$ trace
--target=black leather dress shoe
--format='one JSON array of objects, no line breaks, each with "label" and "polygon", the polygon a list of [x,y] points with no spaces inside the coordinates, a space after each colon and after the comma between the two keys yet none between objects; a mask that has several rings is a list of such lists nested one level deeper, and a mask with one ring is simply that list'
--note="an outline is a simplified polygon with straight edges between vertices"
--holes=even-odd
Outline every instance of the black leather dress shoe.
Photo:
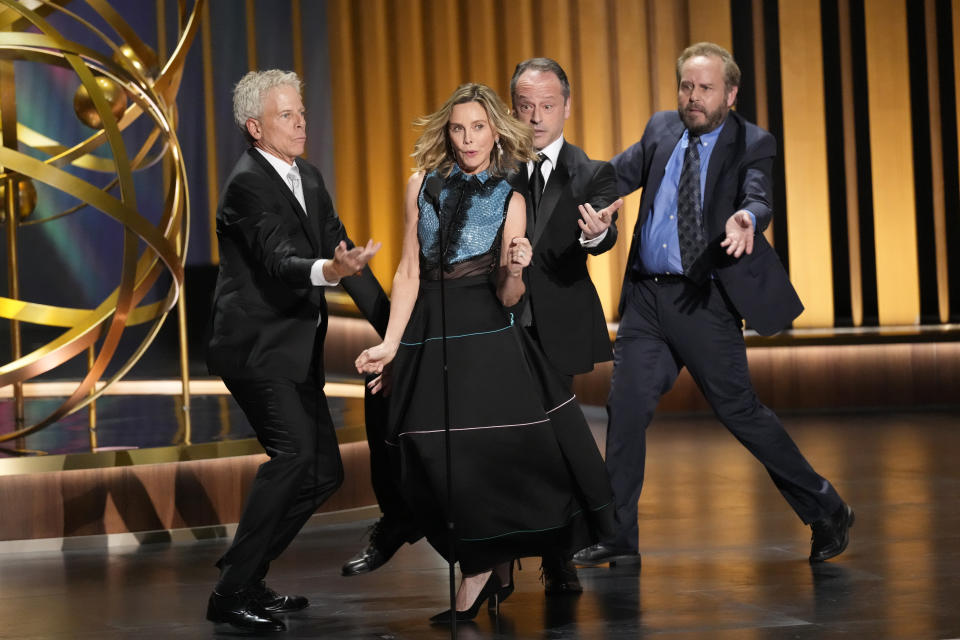
[{"label": "black leather dress shoe", "polygon": [[262,580],[249,590],[262,610],[272,615],[277,614],[290,613],[302,610],[309,606],[309,602],[306,597],[299,595],[282,595],[267,587]]},{"label": "black leather dress shoe", "polygon": [[849,529],[854,523],[855,515],[850,505],[844,504],[829,516],[811,523],[812,532],[812,539],[811,550],[809,559],[811,563],[822,562],[838,555],[847,548],[849,541]]},{"label": "black leather dress shoe", "polygon": [[206,619],[216,624],[227,624],[236,629],[247,632],[277,632],[286,630],[284,623],[261,609],[252,595],[249,591],[242,591],[230,596],[224,596],[214,591],[209,598]]},{"label": "black leather dress shoe", "polygon": [[387,562],[406,541],[406,536],[383,519],[379,519],[368,531],[369,535],[369,542],[367,546],[355,555],[342,566],[342,576],[352,576],[372,572]]},{"label": "black leather dress shoe", "polygon": [[546,595],[573,595],[582,593],[583,589],[578,577],[576,568],[572,561],[557,557],[544,556],[542,560],[541,571],[541,581],[543,582]]},{"label": "black leather dress shoe", "polygon": [[573,557],[573,563],[578,566],[590,567],[608,564],[612,567],[619,563],[628,564],[638,564],[642,561],[639,553],[630,549],[619,548],[602,542],[590,546],[575,553]]}]

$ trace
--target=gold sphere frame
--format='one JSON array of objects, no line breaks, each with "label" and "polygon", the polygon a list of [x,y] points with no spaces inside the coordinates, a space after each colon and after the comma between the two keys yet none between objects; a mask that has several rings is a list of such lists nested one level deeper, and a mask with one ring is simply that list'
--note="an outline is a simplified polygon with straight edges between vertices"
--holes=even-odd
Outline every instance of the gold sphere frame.
[{"label": "gold sphere frame", "polygon": [[[87,351],[89,371],[72,394],[55,410],[37,423],[0,435],[0,443],[24,437],[92,403],[110,384],[123,377],[144,353],[157,334],[169,311],[178,303],[181,325],[181,364],[184,386],[184,409],[188,408],[188,383],[182,290],[189,229],[189,199],[183,158],[175,130],[177,114],[175,100],[190,46],[196,34],[205,0],[196,0],[188,15],[185,0],[178,0],[179,34],[170,58],[152,78],[146,70],[157,67],[156,56],[106,0],[86,1],[123,40],[116,42],[56,1],[44,0],[35,12],[14,0],[0,0],[0,29],[36,27],[40,32],[0,31],[0,122],[4,138],[0,151],[0,177],[8,186],[3,206],[9,211],[16,210],[16,183],[22,176],[55,188],[80,200],[84,204],[27,224],[50,222],[88,205],[123,225],[122,262],[119,285],[94,309],[61,307],[18,300],[16,253],[16,216],[7,216],[9,287],[8,297],[0,297],[0,317],[10,320],[13,360],[0,367],[0,387],[12,384],[18,393],[22,420],[22,383],[52,369]],[[7,98],[14,93],[13,61],[25,60],[72,69],[86,88],[102,121],[102,129],[67,148],[16,121],[16,105]],[[162,218],[156,226],[138,213],[132,172],[158,163],[163,162],[166,192]],[[53,11],[65,13],[95,33],[112,50],[112,57],[68,40],[43,17]],[[131,357],[102,386],[97,384],[113,356],[125,327],[153,322]],[[59,337],[26,355],[19,354],[19,322],[66,328]],[[152,119],[153,129],[131,160],[121,133],[143,114]],[[129,103],[121,118],[115,118],[94,74],[109,78],[127,92]],[[62,169],[68,165],[117,175],[106,187],[98,187]],[[140,304],[164,270],[171,275],[171,285],[160,301]],[[17,141],[49,156],[41,161],[18,150]],[[94,157],[91,152],[108,143],[113,158]],[[190,444],[188,411],[185,443]],[[119,184],[120,197],[108,193]],[[138,255],[141,239],[146,245]],[[97,446],[91,433],[91,447]]]}]

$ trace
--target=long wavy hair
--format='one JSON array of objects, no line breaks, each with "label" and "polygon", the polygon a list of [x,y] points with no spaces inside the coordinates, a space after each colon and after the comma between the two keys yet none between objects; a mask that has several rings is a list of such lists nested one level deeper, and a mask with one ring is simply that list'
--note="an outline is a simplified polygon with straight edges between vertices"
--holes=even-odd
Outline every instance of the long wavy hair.
[{"label": "long wavy hair", "polygon": [[416,170],[426,173],[438,169],[444,176],[449,175],[456,163],[456,159],[448,131],[448,125],[453,107],[458,104],[478,102],[484,109],[495,135],[499,137],[499,145],[494,145],[491,151],[488,172],[495,176],[502,176],[519,164],[537,158],[533,145],[533,131],[531,127],[513,117],[505,104],[491,88],[482,84],[468,83],[459,86],[438,111],[413,121],[415,126],[423,129],[417,141],[412,156],[416,163]]}]

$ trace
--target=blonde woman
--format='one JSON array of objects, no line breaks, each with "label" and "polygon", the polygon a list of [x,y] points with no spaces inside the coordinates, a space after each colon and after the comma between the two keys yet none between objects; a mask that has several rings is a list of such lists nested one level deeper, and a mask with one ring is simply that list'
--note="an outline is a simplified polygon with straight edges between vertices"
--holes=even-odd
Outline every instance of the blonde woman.
[{"label": "blonde woman", "polygon": [[[512,558],[558,552],[568,556],[613,528],[611,496],[604,465],[577,403],[554,376],[544,357],[520,328],[509,311],[524,295],[523,269],[530,264],[531,246],[525,235],[526,213],[523,195],[513,191],[505,177],[510,170],[534,157],[531,128],[513,118],[500,98],[484,84],[464,84],[457,89],[440,110],[416,122],[423,130],[413,153],[418,169],[409,181],[405,198],[406,221],[401,261],[394,279],[390,318],[384,341],[360,354],[355,363],[359,372],[379,373],[392,362],[387,444],[399,459],[402,492],[435,550],[449,559],[450,535],[446,522],[455,522],[454,549],[463,577],[456,601],[456,620],[471,620],[486,600],[492,610],[513,591]],[[443,380],[444,321],[445,325],[452,480],[452,514],[447,513]],[[453,614],[447,610],[430,619],[435,623],[449,623]]]}]

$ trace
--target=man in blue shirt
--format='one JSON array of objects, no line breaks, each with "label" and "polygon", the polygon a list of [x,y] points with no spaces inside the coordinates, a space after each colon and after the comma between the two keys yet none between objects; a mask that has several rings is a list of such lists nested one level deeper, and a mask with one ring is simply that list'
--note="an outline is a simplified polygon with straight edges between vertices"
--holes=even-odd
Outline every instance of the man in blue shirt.
[{"label": "man in blue shirt", "polygon": [[773,412],[759,401],[750,382],[741,319],[765,336],[786,328],[804,309],[779,259],[761,233],[771,221],[771,170],[777,147],[774,138],[733,111],[741,72],[728,51],[713,43],[699,43],[687,48],[677,61],[678,111],[658,112],[649,121],[641,140],[613,159],[621,196],[643,187],[638,220],[633,234],[619,308],[621,320],[614,348],[614,370],[608,405],[606,460],[616,501],[620,529],[617,537],[579,551],[573,561],[585,565],[638,559],[638,503],[643,481],[646,430],[661,395],[670,389],[685,365],[720,420],[765,467],[779,490],[804,523],[813,526],[811,563],[837,556],[846,548],[854,515],[830,483],[812,469]]}]

